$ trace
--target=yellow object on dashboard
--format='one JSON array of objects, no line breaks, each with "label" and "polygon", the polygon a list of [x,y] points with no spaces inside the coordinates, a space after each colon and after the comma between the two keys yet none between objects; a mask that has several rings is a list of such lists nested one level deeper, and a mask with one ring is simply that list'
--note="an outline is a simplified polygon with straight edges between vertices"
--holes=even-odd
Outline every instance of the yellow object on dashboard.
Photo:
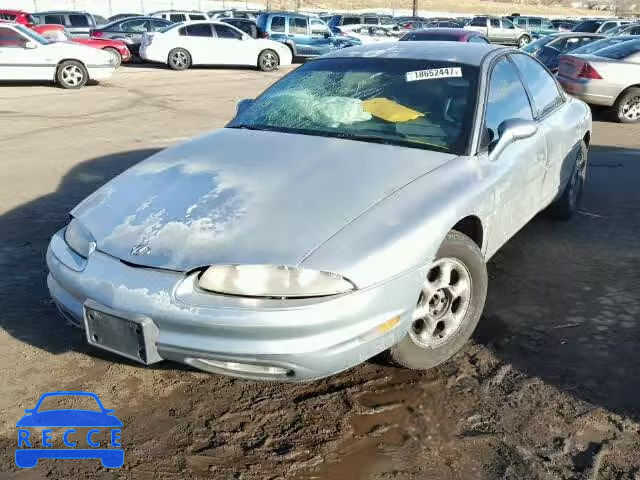
[{"label": "yellow object on dashboard", "polygon": [[362,102],[362,109],[373,116],[389,122],[400,123],[410,121],[424,116],[424,114],[407,107],[401,105],[393,101],[386,98],[372,98]]}]

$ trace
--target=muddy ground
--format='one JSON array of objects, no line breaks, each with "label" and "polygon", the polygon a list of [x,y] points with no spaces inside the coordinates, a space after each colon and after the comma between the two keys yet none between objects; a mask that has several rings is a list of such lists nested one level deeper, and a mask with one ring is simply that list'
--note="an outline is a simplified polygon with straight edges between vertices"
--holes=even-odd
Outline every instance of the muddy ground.
[{"label": "muddy ground", "polygon": [[[46,291],[44,254],[49,237],[65,223],[67,212],[88,193],[134,163],[171,144],[223,125],[231,116],[237,99],[254,96],[282,73],[263,74],[249,70],[195,70],[179,73],[159,68],[123,67],[111,81],[74,92],[36,85],[1,86],[0,94],[0,357],[0,477],[4,478],[46,478],[387,479],[640,479],[640,169],[640,126],[620,125],[596,115],[587,186],[580,213],[569,223],[556,223],[540,215],[510,242],[489,264],[490,284],[487,308],[472,342],[456,358],[430,372],[416,372],[393,368],[377,358],[332,378],[301,385],[257,383],[201,373],[167,362],[148,369],[86,347],[79,331],[60,320]],[[114,472],[102,468],[98,461],[43,460],[32,471],[15,468],[16,420],[46,391],[66,389],[95,391],[123,422],[124,467]]]}]

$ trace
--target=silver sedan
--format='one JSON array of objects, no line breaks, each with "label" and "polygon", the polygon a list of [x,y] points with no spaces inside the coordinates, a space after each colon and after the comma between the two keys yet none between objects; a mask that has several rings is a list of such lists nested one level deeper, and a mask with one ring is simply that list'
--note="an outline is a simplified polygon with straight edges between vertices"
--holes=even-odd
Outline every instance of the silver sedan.
[{"label": "silver sedan", "polygon": [[281,79],[256,99],[240,101],[237,114],[227,127],[150,157],[103,186],[72,211],[70,224],[53,236],[47,254],[49,291],[63,315],[85,331],[88,343],[146,364],[169,358],[203,370],[246,378],[297,381],[319,378],[350,368],[387,349],[394,363],[423,370],[444,362],[462,348],[481,318],[487,291],[486,261],[537,213],[547,207],[559,218],[569,218],[576,209],[584,183],[591,132],[590,109],[582,102],[565,95],[547,69],[527,54],[494,45],[444,42],[400,42],[348,48],[307,63]]}]

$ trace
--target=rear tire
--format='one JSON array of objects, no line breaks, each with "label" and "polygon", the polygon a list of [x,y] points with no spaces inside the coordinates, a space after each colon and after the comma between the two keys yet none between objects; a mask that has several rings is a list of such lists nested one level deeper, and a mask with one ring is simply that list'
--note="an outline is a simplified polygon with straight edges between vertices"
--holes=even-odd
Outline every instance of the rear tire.
[{"label": "rear tire", "polygon": [[111,54],[115,57],[117,61],[113,68],[117,68],[116,69],[122,64],[122,57],[120,53],[117,49],[111,47],[107,47],[103,49],[103,50]]},{"label": "rear tire", "polygon": [[518,39],[517,44],[518,48],[522,48],[527,45],[531,42],[531,38],[527,35],[523,35]]},{"label": "rear tire", "polygon": [[171,69],[178,71],[182,71],[187,69],[191,67],[192,61],[191,56],[188,51],[181,48],[176,48],[169,53],[168,58],[168,64]]},{"label": "rear tire", "polygon": [[614,112],[619,122],[624,123],[635,123],[640,122],[640,88],[630,88],[619,97],[614,105]]},{"label": "rear tire", "polygon": [[549,206],[549,212],[552,217],[561,220],[567,220],[571,218],[577,210],[579,205],[585,183],[588,158],[588,148],[583,139],[574,164],[571,175],[561,195]]},{"label": "rear tire", "polygon": [[446,236],[438,251],[419,295],[418,302],[409,331],[399,343],[390,349],[389,355],[392,362],[411,369],[427,369],[432,368],[444,362],[460,351],[472,334],[479,320],[484,307],[487,291],[488,279],[485,261],[481,252],[475,242],[465,235],[456,231],[451,231]]},{"label": "rear tire", "polygon": [[258,69],[262,71],[269,72],[273,71],[277,69],[279,65],[279,58],[276,52],[268,49],[264,50],[259,54],[257,63]]},{"label": "rear tire", "polygon": [[59,65],[57,69],[55,78],[58,85],[63,88],[68,89],[78,89],[84,86],[90,78],[85,67],[81,62],[73,60],[66,60]]}]

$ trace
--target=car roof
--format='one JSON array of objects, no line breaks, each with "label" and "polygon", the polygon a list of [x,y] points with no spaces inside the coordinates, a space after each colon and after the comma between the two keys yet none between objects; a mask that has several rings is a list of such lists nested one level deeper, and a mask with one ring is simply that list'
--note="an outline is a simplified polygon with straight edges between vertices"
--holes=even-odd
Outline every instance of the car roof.
[{"label": "car roof", "polygon": [[28,12],[23,10],[7,9],[0,9],[0,12],[10,14],[20,15],[23,14],[28,14]]},{"label": "car roof", "polygon": [[356,58],[360,57],[373,58],[386,58],[432,60],[443,60],[477,66],[481,64],[485,56],[494,51],[509,48],[493,44],[449,42],[445,41],[423,42],[382,42],[368,44],[341,49],[325,55],[321,58],[335,58],[339,57]]},{"label": "car roof", "polygon": [[559,32],[550,34],[549,36],[555,38],[571,36],[579,36],[594,37],[603,38],[606,36],[605,35],[601,33],[579,32],[570,31],[568,32]]},{"label": "car roof", "polygon": [[33,15],[52,14],[89,14],[89,13],[85,11],[73,10],[50,10],[48,11],[40,11],[33,14]]}]

